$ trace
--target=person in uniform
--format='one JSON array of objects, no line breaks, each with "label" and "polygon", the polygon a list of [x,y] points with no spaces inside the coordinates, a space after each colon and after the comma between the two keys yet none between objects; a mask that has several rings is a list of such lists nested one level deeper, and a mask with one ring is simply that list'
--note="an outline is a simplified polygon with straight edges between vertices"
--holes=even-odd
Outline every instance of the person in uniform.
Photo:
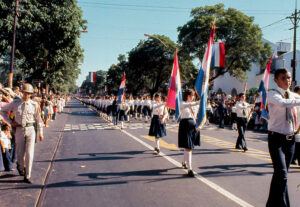
[{"label": "person in uniform", "polygon": [[[43,122],[41,118],[40,109],[37,103],[31,100],[30,97],[34,92],[33,88],[31,84],[27,83],[23,85],[23,95],[22,99],[16,99],[12,102],[5,106],[1,110],[1,115],[10,123],[12,127],[16,127],[15,140],[16,138],[17,162],[17,169],[20,175],[24,177],[24,182],[31,183],[31,173],[33,161],[34,154],[34,150],[36,135],[36,131],[34,127],[36,124],[38,133],[41,141],[44,139],[43,134]],[[13,122],[11,122],[8,116],[8,110],[14,113],[15,118]]]},{"label": "person in uniform", "polygon": [[227,108],[225,103],[225,99],[222,99],[218,106],[218,111],[220,119],[219,126],[220,128],[224,128],[224,120],[226,116],[227,112]]},{"label": "person in uniform", "polygon": [[154,151],[157,151],[155,152],[160,153],[160,147],[159,142],[162,137],[166,136],[166,119],[168,115],[168,113],[167,108],[166,108],[164,103],[161,102],[161,95],[156,93],[154,97],[156,102],[152,105],[153,112],[153,117],[152,117],[148,136],[154,136],[155,138],[156,147],[155,147]]},{"label": "person in uniform", "polygon": [[[296,164],[296,159],[298,162],[299,167],[300,165],[300,142],[296,142],[295,145],[295,151],[294,156],[292,162],[292,164]],[[298,94],[299,96],[300,94],[300,86],[297,86],[294,88],[294,92]],[[298,137],[300,133],[299,134],[300,129],[299,121],[296,121],[299,123],[297,123],[299,126],[296,126],[299,128],[296,128],[298,133]],[[299,114],[300,116],[300,109],[298,106],[297,108],[297,114]]]},{"label": "person in uniform", "polygon": [[183,96],[183,102],[180,107],[181,113],[181,120],[179,124],[178,140],[178,144],[179,148],[184,148],[184,155],[182,165],[183,168],[188,169],[188,176],[193,177],[194,177],[194,173],[192,169],[192,149],[194,149],[195,145],[201,146],[200,145],[200,131],[196,129],[196,118],[198,110],[199,102],[193,102],[195,97],[195,93],[192,89],[188,89],[184,91]]},{"label": "person in uniform", "polygon": [[300,106],[300,96],[290,91],[289,89],[291,85],[291,74],[287,68],[280,68],[275,71],[274,80],[278,87],[276,89],[269,92],[267,97],[269,114],[268,131],[268,146],[273,166],[274,171],[271,182],[270,187],[269,195],[266,206],[269,207],[289,207],[290,205],[289,201],[287,180],[288,178],[288,170],[294,154],[295,146],[295,125],[296,119],[295,106]]},{"label": "person in uniform", "polygon": [[130,109],[130,108],[127,102],[126,101],[125,97],[124,97],[121,104],[119,106],[119,120],[121,123],[121,129],[125,128],[124,127],[124,121],[128,120],[127,119],[127,115]]},{"label": "person in uniform", "polygon": [[236,104],[236,109],[237,119],[236,117],[237,122],[238,136],[235,147],[237,149],[242,149],[245,151],[247,151],[248,150],[245,138],[245,132],[247,125],[248,119],[248,114],[250,113],[250,109],[252,106],[245,101],[245,95],[244,93],[240,93],[239,96],[239,100]]},{"label": "person in uniform", "polygon": [[116,95],[112,104],[112,110],[111,108],[112,112],[113,120],[113,124],[116,126],[118,123],[118,119],[120,108],[118,104],[117,105],[117,101],[118,97]]}]

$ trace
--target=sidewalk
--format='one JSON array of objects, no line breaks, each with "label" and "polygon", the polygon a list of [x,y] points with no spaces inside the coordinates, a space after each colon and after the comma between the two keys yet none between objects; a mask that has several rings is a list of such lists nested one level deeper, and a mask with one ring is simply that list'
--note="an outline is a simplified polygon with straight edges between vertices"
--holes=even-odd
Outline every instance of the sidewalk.
[{"label": "sidewalk", "polygon": [[16,164],[14,164],[14,171],[10,172],[0,172],[0,198],[1,206],[27,207],[31,207],[36,206],[38,200],[40,196],[41,190],[45,181],[47,173],[49,169],[53,155],[62,134],[62,130],[68,117],[68,106],[65,106],[64,113],[58,114],[56,120],[49,123],[50,128],[44,128],[44,141],[36,143],[35,150],[34,160],[32,172],[32,184],[28,184],[23,182],[24,177],[19,175],[16,169]]}]

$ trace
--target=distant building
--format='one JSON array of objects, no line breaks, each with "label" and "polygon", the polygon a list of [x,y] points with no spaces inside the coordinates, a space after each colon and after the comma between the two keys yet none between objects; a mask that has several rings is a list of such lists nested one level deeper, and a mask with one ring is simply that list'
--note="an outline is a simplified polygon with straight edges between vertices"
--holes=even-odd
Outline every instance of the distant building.
[{"label": "distant building", "polygon": [[[270,79],[269,88],[271,89],[276,87],[274,80],[274,71],[279,68],[284,67],[288,68],[292,72],[291,61],[293,57],[293,53],[291,50],[291,44],[289,43],[279,42],[275,44],[266,40],[264,41],[269,43],[276,56],[272,61],[272,65],[271,70],[272,71]],[[245,81],[241,81],[227,73],[220,76],[213,81],[213,85],[212,92],[224,92],[232,95],[237,94],[243,92],[244,88]],[[247,88],[258,88],[260,82],[262,78],[263,71],[258,63],[253,63],[251,70],[246,72],[247,80]],[[300,64],[296,60],[296,82],[300,85]],[[296,57],[299,61],[300,57],[300,51],[296,50]]]}]

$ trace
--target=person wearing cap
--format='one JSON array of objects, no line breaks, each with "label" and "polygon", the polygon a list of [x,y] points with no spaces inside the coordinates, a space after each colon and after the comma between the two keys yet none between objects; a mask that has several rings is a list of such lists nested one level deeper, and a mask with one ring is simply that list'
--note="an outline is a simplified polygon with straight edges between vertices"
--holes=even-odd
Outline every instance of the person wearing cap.
[{"label": "person wearing cap", "polygon": [[269,92],[267,98],[269,114],[268,129],[268,147],[273,166],[274,171],[271,182],[268,200],[266,206],[271,207],[277,206],[284,207],[289,207],[290,205],[288,193],[288,170],[293,158],[295,147],[295,135],[296,129],[295,124],[297,121],[297,116],[296,106],[300,106],[300,96],[297,94],[290,91],[289,89],[291,85],[291,74],[287,68],[280,68],[275,71],[274,80],[277,85],[276,89]]},{"label": "person wearing cap", "polygon": [[[30,97],[34,92],[33,88],[31,84],[27,83],[23,85],[23,95],[22,99],[14,99],[14,101],[5,106],[1,109],[0,113],[11,126],[16,128],[15,139],[16,139],[17,161],[17,169],[20,175],[24,177],[24,182],[31,183],[31,174],[32,166],[33,162],[34,152],[35,139],[37,135],[34,127],[36,124],[38,133],[41,141],[44,139],[43,134],[43,122],[41,118],[39,105],[34,101],[32,101]],[[8,116],[8,111],[14,112],[14,121],[11,121]]]}]

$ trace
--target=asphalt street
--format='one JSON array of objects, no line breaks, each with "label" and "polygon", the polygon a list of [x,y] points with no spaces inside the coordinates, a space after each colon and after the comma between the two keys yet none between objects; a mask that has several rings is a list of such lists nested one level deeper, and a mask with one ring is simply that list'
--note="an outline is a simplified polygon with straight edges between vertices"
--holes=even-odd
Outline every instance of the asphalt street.
[{"label": "asphalt street", "polygon": [[[50,128],[53,138],[48,144],[37,151],[34,166],[34,184],[30,186],[18,182],[18,176],[6,176],[0,180],[0,187],[1,203],[5,195],[13,191],[18,198],[26,191],[29,197],[23,196],[21,201],[29,204],[19,206],[93,206],[127,207],[138,206],[204,206],[265,206],[269,190],[270,181],[273,171],[267,147],[267,134],[247,131],[246,134],[249,151],[245,152],[234,149],[237,132],[230,129],[220,129],[212,125],[201,131],[201,146],[196,148],[193,152],[193,169],[198,175],[194,178],[188,178],[185,171],[180,166],[184,152],[177,148],[177,139],[178,125],[169,120],[167,127],[167,135],[161,142],[161,154],[157,155],[153,150],[154,144],[154,138],[148,136],[149,123],[133,120],[125,125],[125,129],[116,128],[102,118],[92,109],[82,105],[74,99],[68,105],[60,120]],[[292,207],[300,206],[300,191],[297,187],[300,183],[300,167],[292,166],[289,175],[289,193]],[[8,198],[4,199],[5,203],[9,202]]]}]

